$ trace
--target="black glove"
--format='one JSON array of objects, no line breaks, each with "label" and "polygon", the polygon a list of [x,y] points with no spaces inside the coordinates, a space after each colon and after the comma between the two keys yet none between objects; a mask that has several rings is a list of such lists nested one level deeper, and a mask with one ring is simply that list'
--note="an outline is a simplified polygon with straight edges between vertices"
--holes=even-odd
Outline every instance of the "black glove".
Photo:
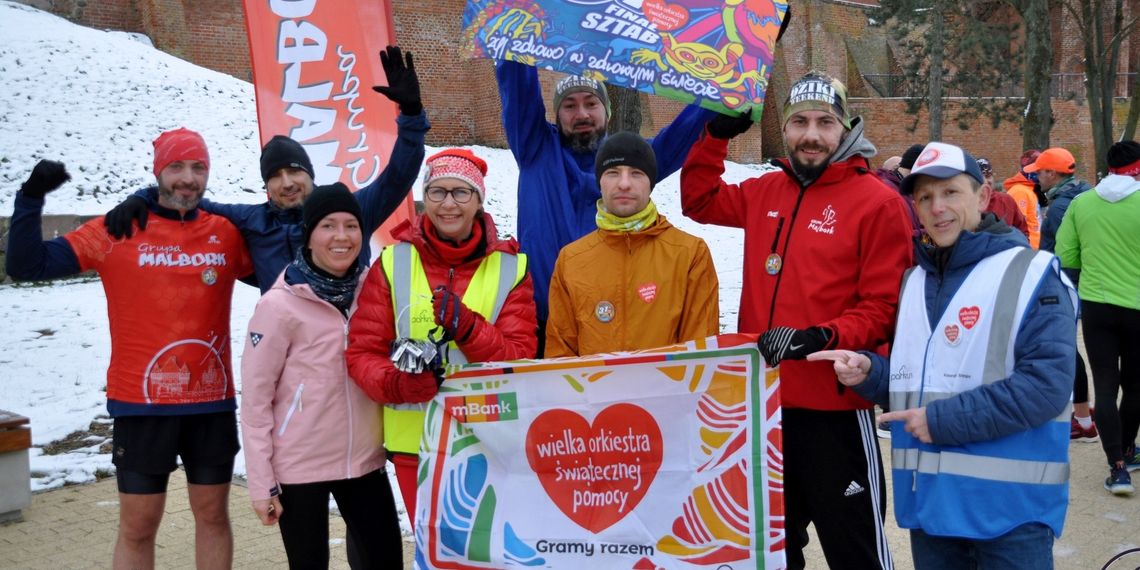
[{"label": "black glove", "polygon": [[815,327],[804,329],[796,329],[789,327],[775,327],[762,334],[758,342],[758,347],[769,366],[776,366],[783,360],[801,360],[809,354],[822,350],[828,346],[833,331],[822,327]]},{"label": "black glove", "polygon": [[46,194],[58,189],[61,185],[70,180],[70,176],[67,172],[63,163],[49,160],[41,160],[36,165],[27,180],[22,184],[20,191],[25,197],[39,199],[43,199]]},{"label": "black glove", "polygon": [[133,223],[137,220],[140,231],[146,228],[149,211],[146,200],[138,196],[132,195],[110,210],[104,217],[104,224],[109,234],[115,239],[130,238],[133,234]]},{"label": "black glove", "polygon": [[419,115],[423,110],[418,77],[416,73],[412,53],[406,53],[406,64],[400,48],[396,46],[387,46],[386,51],[380,53],[381,63],[387,79],[388,86],[373,86],[373,90],[385,96],[398,105],[402,114],[410,116]]},{"label": "black glove", "polygon": [[753,122],[750,117],[750,112],[746,110],[737,116],[720,114],[707,122],[707,130],[712,137],[720,139],[731,139],[745,132],[752,126]]}]

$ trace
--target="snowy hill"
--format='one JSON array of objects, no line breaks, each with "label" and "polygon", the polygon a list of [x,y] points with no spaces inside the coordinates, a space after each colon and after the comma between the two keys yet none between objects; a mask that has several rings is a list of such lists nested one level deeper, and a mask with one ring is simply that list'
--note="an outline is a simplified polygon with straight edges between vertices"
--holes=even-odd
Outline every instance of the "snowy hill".
[{"label": "snowy hill", "polygon": [[[50,214],[101,214],[142,185],[153,182],[151,140],[164,130],[182,125],[203,133],[213,158],[207,196],[216,201],[253,203],[265,200],[258,169],[259,146],[252,85],[194,65],[151,48],[146,38],[85,28],[33,8],[0,0],[0,137],[0,215],[11,215],[13,195],[39,159],[49,158],[66,162],[74,180],[48,197],[45,211]],[[105,413],[104,374],[110,351],[102,287],[97,282],[56,284],[50,287],[0,286],[0,316],[9,326],[0,327],[0,407],[32,417],[34,445],[42,446],[88,426],[97,415]],[[678,174],[659,183],[653,196],[661,212],[680,228],[708,241],[721,279],[721,329],[735,331],[741,279],[742,232],[697,224],[680,215]],[[97,470],[110,468],[110,455],[99,453],[100,438],[94,438],[89,446],[57,456],[33,450],[34,488],[42,489],[91,479]],[[509,150],[471,147],[490,164],[486,207],[504,233],[515,234],[517,169]],[[232,328],[234,363],[237,371],[246,325],[257,298],[257,289],[239,285],[235,296]],[[728,180],[738,180],[765,172],[765,167],[728,164]]]}]

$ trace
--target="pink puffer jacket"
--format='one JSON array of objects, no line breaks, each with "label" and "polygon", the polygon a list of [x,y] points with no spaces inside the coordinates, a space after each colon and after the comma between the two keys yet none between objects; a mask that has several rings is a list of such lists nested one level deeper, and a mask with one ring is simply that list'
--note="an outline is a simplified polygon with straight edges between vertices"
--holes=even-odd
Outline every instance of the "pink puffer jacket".
[{"label": "pink puffer jacket", "polygon": [[281,274],[272,288],[260,298],[249,325],[242,361],[241,427],[251,501],[270,498],[270,489],[279,483],[296,484],[361,477],[383,466],[381,409],[350,379],[344,359],[348,322],[333,305],[317,297],[308,284],[288,285]]}]

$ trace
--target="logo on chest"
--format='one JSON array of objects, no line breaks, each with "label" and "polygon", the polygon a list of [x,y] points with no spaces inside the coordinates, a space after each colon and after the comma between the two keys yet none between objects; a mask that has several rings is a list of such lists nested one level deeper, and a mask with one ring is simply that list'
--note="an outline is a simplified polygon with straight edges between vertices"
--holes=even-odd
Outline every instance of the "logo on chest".
[{"label": "logo on chest", "polygon": [[958,317],[960,323],[967,329],[972,329],[980,319],[981,314],[978,306],[971,306],[969,307],[964,307],[959,310]]},{"label": "logo on chest", "polygon": [[829,204],[822,211],[819,218],[814,218],[809,221],[808,229],[820,233],[831,235],[835,234],[835,226],[837,219],[837,214],[833,207]]},{"label": "logo on chest", "polygon": [[643,301],[647,303],[652,303],[656,297],[657,289],[657,285],[654,283],[648,283],[638,287],[638,292]]}]

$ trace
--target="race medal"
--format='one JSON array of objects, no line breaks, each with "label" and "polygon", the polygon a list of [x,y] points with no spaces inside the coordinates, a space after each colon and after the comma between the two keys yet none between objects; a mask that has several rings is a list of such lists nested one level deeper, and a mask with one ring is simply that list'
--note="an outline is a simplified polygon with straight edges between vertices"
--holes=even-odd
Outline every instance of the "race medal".
[{"label": "race medal", "polygon": [[603,323],[608,323],[612,321],[615,315],[615,309],[613,304],[607,301],[599,301],[595,308],[595,315],[598,320]]},{"label": "race medal", "polygon": [[770,275],[776,275],[781,271],[782,265],[782,259],[778,253],[771,253],[767,258],[765,264],[765,270]]},{"label": "race medal", "polygon": [[214,268],[210,267],[202,271],[201,278],[203,283],[209,286],[213,285],[217,282],[218,276],[217,272]]}]

